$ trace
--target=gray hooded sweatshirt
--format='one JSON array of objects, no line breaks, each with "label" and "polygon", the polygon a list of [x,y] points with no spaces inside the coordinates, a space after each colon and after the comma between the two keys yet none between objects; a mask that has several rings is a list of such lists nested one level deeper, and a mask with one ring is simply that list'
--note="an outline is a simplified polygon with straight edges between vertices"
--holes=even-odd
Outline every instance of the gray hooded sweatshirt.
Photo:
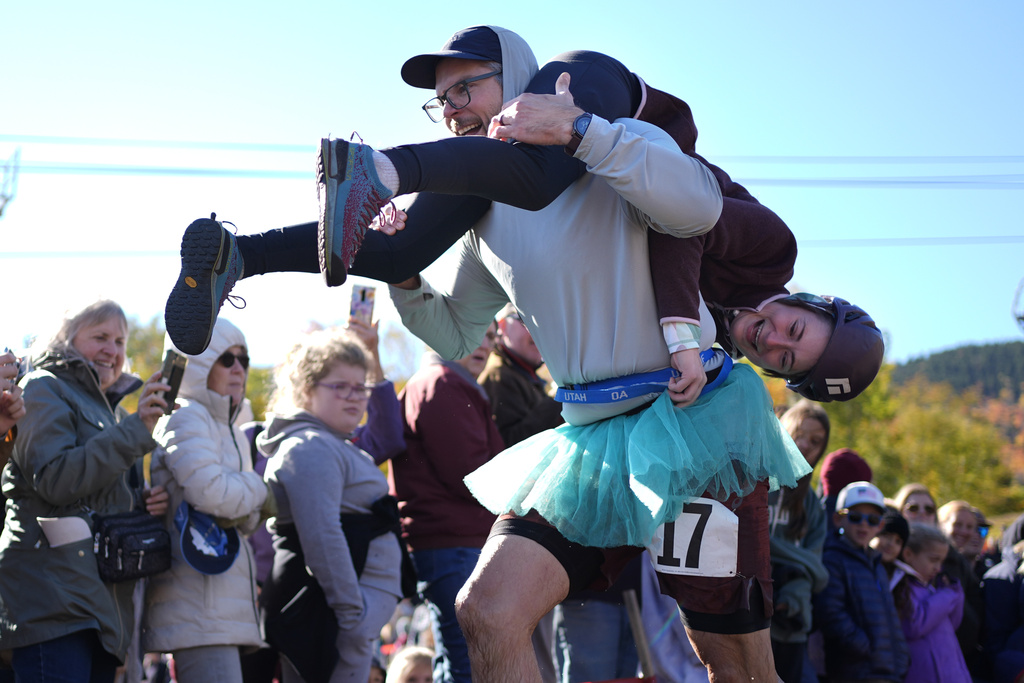
[{"label": "gray hooded sweatshirt", "polygon": [[363,618],[364,604],[360,586],[369,586],[401,598],[400,579],[401,550],[395,533],[387,533],[370,541],[363,574],[357,578],[340,518],[340,514],[370,514],[371,504],[388,493],[387,481],[370,456],[310,413],[300,411],[290,415],[271,415],[264,430],[257,439],[258,446],[270,459],[264,476],[277,500],[278,515],[267,527],[275,533],[279,524],[294,524],[302,547],[306,565],[321,587],[342,631],[353,630]]}]

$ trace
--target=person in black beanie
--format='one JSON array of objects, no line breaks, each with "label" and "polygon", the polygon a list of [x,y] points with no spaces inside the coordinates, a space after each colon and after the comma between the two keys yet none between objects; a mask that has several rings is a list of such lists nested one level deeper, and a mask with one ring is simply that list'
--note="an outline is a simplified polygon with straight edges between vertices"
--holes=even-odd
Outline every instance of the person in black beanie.
[{"label": "person in black beanie", "polygon": [[896,562],[900,557],[909,536],[909,524],[899,511],[888,505],[883,516],[883,528],[871,542],[871,547],[879,551],[883,565],[891,580],[897,567]]}]

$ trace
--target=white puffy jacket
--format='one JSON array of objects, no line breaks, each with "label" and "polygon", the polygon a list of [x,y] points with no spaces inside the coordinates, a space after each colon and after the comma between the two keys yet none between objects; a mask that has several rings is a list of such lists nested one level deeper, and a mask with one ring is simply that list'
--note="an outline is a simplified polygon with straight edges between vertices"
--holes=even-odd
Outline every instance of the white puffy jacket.
[{"label": "white puffy jacket", "polygon": [[234,345],[246,346],[243,334],[227,320],[219,319],[208,348],[202,355],[190,357],[178,395],[179,408],[159,422],[153,435],[160,446],[153,452],[152,484],[166,486],[171,499],[166,521],[173,540],[172,569],[149,579],[143,623],[143,651],[166,652],[204,645],[262,645],[256,601],[256,567],[249,543],[241,541],[239,554],[231,568],[220,575],[205,575],[191,568],[181,557],[179,534],[173,523],[174,512],[183,499],[202,512],[225,518],[246,518],[237,529],[250,534],[259,524],[259,512],[268,492],[261,477],[253,472],[249,445],[239,426],[243,406],[232,406],[230,398],[207,389],[207,378],[213,365],[222,353]]}]

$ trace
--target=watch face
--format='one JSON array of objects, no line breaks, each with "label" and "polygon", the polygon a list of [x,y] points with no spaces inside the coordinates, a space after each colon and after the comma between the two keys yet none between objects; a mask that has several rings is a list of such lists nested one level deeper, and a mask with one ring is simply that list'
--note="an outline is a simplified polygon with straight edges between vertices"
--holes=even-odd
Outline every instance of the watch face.
[{"label": "watch face", "polygon": [[590,115],[582,115],[574,121],[574,132],[582,138],[586,133],[592,119]]}]

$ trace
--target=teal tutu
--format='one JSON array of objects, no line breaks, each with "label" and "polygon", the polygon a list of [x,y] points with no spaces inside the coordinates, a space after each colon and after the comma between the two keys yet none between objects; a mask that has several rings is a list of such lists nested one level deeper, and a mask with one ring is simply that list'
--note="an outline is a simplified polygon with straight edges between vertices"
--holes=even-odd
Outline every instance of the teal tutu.
[{"label": "teal tutu", "polygon": [[521,516],[534,509],[571,541],[593,547],[646,546],[659,525],[679,518],[685,499],[708,493],[719,500],[750,493],[760,481],[767,479],[772,489],[792,486],[811,469],[774,414],[771,400],[761,379],[750,367],[737,364],[725,382],[684,409],[675,408],[667,392],[638,414],[619,416],[583,426],[562,425],[512,446],[464,479],[476,499],[496,515],[508,512]]}]

